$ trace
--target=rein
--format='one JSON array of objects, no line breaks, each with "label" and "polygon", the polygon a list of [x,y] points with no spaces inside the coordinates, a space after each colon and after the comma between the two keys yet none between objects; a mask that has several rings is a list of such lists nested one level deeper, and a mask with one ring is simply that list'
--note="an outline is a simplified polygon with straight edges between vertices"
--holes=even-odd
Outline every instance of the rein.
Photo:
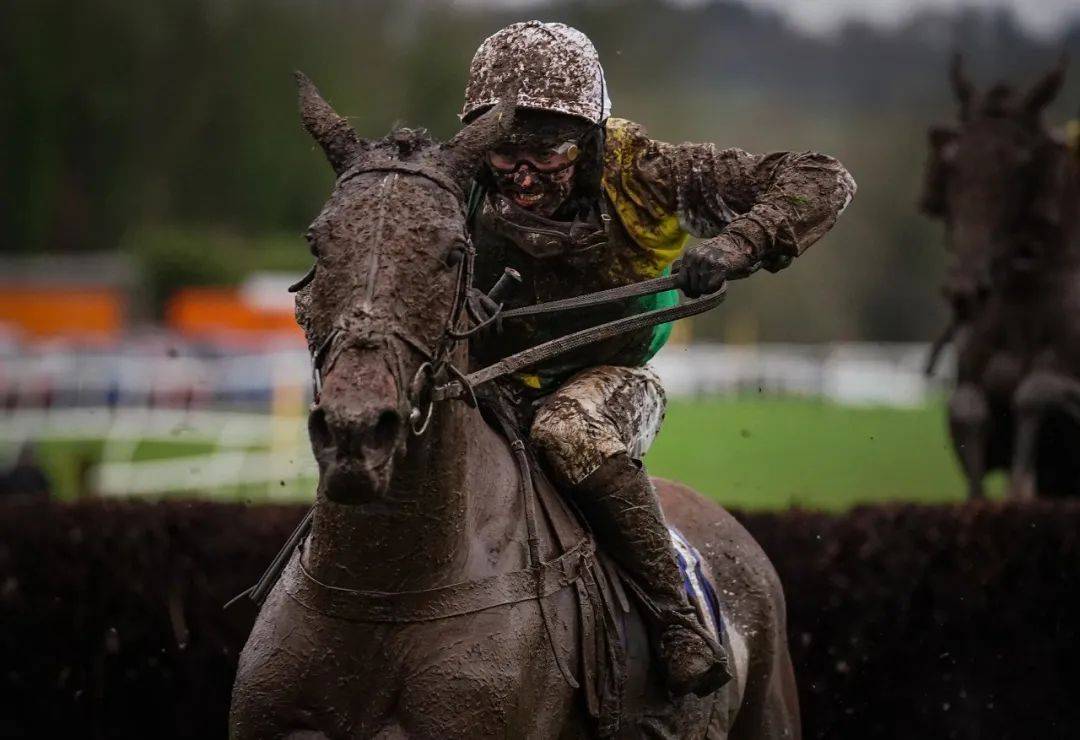
[{"label": "rein", "polygon": [[[473,396],[475,387],[570,351],[624,334],[655,326],[702,313],[722,303],[726,297],[726,282],[716,292],[667,308],[657,309],[611,321],[570,334],[515,353],[497,362],[434,389],[433,399],[440,400]],[[563,312],[663,292],[677,287],[677,273],[667,276],[571,298],[548,302],[500,312],[498,318],[513,318]]]},{"label": "rein", "polygon": [[583,570],[593,566],[593,542],[586,538],[553,560],[539,563],[537,568],[524,569],[422,591],[386,592],[364,591],[334,586],[321,582],[304,567],[302,556],[304,547],[302,541],[294,549],[282,577],[285,591],[302,605],[314,611],[338,618],[356,622],[405,624],[432,621],[475,613],[501,606],[550,596],[571,585],[581,577]]}]

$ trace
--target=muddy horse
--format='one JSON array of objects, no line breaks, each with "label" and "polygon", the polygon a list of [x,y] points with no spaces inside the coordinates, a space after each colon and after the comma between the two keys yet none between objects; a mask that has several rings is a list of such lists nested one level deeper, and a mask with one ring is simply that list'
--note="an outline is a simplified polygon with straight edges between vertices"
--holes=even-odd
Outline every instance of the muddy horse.
[{"label": "muddy horse", "polygon": [[935,345],[928,368],[931,373],[938,349],[952,338],[957,350],[957,384],[949,401],[948,416],[952,439],[973,497],[983,497],[983,477],[993,469],[1011,469],[1009,494],[1018,498],[1080,494],[1080,232],[1078,225],[1080,179],[1075,154],[1043,124],[1042,110],[1057,96],[1065,76],[1064,60],[1026,91],[1016,91],[1001,82],[980,95],[966,76],[959,55],[953,61],[950,79],[961,109],[959,126],[930,128],[931,149],[921,206],[925,213],[944,219],[953,260],[942,290],[952,310],[951,325]]},{"label": "muddy horse", "polygon": [[487,149],[502,138],[515,111],[501,104],[442,145],[405,128],[377,141],[361,140],[299,74],[302,122],[324,151],[338,177],[332,194],[307,234],[317,264],[303,281],[297,310],[314,350],[319,392],[308,422],[320,478],[309,528],[264,602],[240,659],[229,720],[232,738],[529,738],[628,737],[798,738],[800,728],[781,586],[769,560],[748,533],[724,510],[682,484],[657,480],[666,514],[703,556],[699,568],[719,595],[722,643],[733,679],[712,695],[671,700],[655,673],[638,604],[572,510],[528,460],[528,449],[505,419],[476,407],[467,375],[467,296],[472,264],[463,193]]}]

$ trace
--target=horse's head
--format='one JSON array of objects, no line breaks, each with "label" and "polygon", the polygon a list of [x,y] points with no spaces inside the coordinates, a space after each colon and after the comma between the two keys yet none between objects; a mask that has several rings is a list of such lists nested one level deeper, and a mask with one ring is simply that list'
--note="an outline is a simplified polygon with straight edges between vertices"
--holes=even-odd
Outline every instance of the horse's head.
[{"label": "horse's head", "polygon": [[930,152],[921,204],[924,213],[945,219],[956,260],[945,288],[958,307],[971,306],[990,286],[993,271],[1007,264],[1010,268],[1031,269],[1053,238],[1051,225],[1059,220],[1062,191],[1061,173],[1068,159],[1066,149],[1044,128],[1041,112],[1059,93],[1065,74],[1064,60],[1025,92],[1018,92],[1001,82],[980,95],[965,75],[959,55],[955,56],[951,72],[952,84],[960,106],[959,126],[930,128]]},{"label": "horse's head", "polygon": [[463,301],[464,270],[471,248],[466,230],[464,193],[486,151],[500,141],[512,117],[513,107],[501,104],[459,132],[451,141],[438,145],[423,132],[400,129],[378,141],[361,140],[345,120],[334,112],[307,78],[298,74],[301,116],[306,129],[321,146],[338,177],[332,194],[306,235],[316,261],[313,274],[298,300],[298,312],[310,346],[317,349],[315,361],[322,388],[309,420],[310,437],[320,471],[320,488],[329,499],[341,503],[371,502],[387,490],[396,460],[405,450],[412,410],[418,406],[430,409],[422,397],[429,386],[432,355],[447,347],[444,333]]}]

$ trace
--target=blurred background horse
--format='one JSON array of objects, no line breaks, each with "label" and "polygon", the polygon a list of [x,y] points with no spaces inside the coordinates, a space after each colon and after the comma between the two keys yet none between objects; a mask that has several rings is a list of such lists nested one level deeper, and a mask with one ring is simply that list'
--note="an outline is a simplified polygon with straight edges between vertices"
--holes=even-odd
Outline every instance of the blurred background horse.
[{"label": "blurred background horse", "polygon": [[955,57],[950,78],[960,107],[959,126],[930,129],[931,152],[921,208],[946,222],[953,261],[942,289],[954,315],[946,336],[954,333],[958,356],[957,383],[949,402],[950,431],[973,498],[983,496],[983,478],[990,469],[1011,467],[1010,495],[1020,497],[1080,494],[1080,180],[1075,153],[1044,124],[1043,110],[1059,93],[1066,75],[1065,60],[1024,91],[999,83],[979,93]]}]

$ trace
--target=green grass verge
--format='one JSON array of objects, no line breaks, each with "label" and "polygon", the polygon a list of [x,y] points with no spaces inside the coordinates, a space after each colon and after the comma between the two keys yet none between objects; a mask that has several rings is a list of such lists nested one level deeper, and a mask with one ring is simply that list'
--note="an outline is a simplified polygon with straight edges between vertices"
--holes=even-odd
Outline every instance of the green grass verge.
[{"label": "green grass verge", "polygon": [[[845,407],[814,400],[743,397],[728,399],[672,400],[665,423],[646,460],[652,474],[683,481],[727,506],[752,509],[774,509],[797,505],[811,508],[839,510],[863,503],[890,501],[938,502],[961,501],[964,495],[963,483],[947,433],[943,404],[935,403],[915,409]],[[1001,489],[1000,476],[990,479],[991,491]]]}]

